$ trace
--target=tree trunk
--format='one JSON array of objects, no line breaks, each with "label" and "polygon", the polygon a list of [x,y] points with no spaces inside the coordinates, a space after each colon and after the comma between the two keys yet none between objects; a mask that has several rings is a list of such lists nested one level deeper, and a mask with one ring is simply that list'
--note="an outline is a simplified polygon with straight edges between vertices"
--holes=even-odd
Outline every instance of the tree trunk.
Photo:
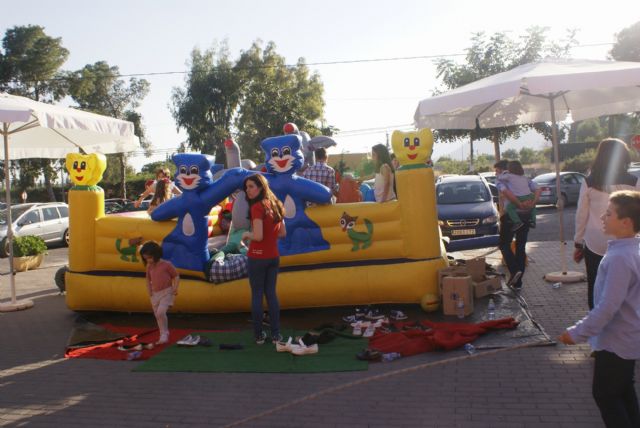
[{"label": "tree trunk", "polygon": [[494,154],[496,162],[497,162],[501,160],[500,149],[500,143],[498,138],[497,137],[497,133],[494,132],[492,135],[492,139],[494,144]]},{"label": "tree trunk", "polygon": [[613,138],[615,137],[615,117],[614,115],[610,115],[608,118],[608,137]]},{"label": "tree trunk", "polygon": [[473,172],[474,170],[474,149],[473,145],[474,139],[474,132],[470,133],[470,147],[469,166],[469,171]]},{"label": "tree trunk", "polygon": [[127,197],[126,184],[126,161],[125,156],[123,153],[119,154],[118,158],[120,162],[120,174],[121,192],[122,198],[126,199]]},{"label": "tree trunk", "polygon": [[47,159],[42,159],[42,164],[41,162],[45,185],[50,202],[56,202],[56,197],[53,188],[51,180],[49,176],[48,170],[50,166],[50,161]]}]

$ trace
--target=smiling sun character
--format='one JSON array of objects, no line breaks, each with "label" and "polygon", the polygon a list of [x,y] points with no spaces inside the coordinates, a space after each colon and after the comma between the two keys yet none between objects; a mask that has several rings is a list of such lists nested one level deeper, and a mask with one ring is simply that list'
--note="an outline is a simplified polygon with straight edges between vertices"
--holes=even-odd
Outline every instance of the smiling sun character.
[{"label": "smiling sun character", "polygon": [[106,169],[106,159],[105,155],[97,153],[86,155],[75,153],[69,153],[66,157],[66,168],[73,183],[79,186],[92,186],[97,184],[101,179],[103,174]]},{"label": "smiling sun character", "polygon": [[392,147],[397,159],[401,165],[424,165],[426,161],[430,159],[434,142],[432,133],[430,129],[425,128],[417,131],[409,132],[394,131],[392,135]]}]

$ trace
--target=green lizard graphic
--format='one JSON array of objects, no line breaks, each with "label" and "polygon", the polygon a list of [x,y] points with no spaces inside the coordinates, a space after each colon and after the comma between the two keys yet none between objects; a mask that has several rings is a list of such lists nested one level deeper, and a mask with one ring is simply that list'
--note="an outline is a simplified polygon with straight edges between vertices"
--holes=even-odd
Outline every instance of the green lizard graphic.
[{"label": "green lizard graphic", "polygon": [[125,261],[132,262],[137,262],[139,261],[136,256],[137,247],[140,242],[140,239],[132,239],[128,240],[129,246],[127,247],[121,248],[122,238],[117,238],[115,242],[115,246],[117,250],[121,255],[120,258]]},{"label": "green lizard graphic", "polygon": [[356,251],[360,249],[365,249],[372,245],[373,229],[373,223],[367,219],[363,219],[367,230],[366,232],[353,230],[358,217],[351,217],[345,211],[339,221],[343,231],[346,231],[353,244],[352,251]]}]

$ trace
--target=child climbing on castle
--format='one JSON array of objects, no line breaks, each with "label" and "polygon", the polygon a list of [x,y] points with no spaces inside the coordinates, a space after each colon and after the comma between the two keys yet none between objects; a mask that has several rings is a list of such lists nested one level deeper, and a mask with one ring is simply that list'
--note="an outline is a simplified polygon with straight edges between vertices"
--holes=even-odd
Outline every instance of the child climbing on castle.
[{"label": "child climbing on castle", "polygon": [[147,289],[149,294],[154,315],[156,319],[160,333],[159,339],[155,344],[164,344],[168,342],[169,337],[169,333],[167,311],[173,305],[175,297],[178,293],[179,279],[178,273],[172,264],[166,260],[162,260],[163,253],[162,248],[158,243],[152,241],[148,241],[140,248],[140,253],[143,263],[146,268],[146,279]]}]

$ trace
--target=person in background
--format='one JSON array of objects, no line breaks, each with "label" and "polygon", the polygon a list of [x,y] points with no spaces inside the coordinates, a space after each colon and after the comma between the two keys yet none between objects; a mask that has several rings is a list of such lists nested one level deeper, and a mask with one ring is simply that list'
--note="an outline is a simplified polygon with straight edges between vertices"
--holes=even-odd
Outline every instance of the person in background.
[{"label": "person in background", "polygon": [[382,144],[377,144],[372,147],[372,159],[375,165],[375,171],[374,192],[376,202],[386,202],[396,199],[394,170],[391,161],[389,152],[386,146]]},{"label": "person in background", "polygon": [[155,192],[153,197],[149,204],[147,211],[150,215],[156,207],[162,203],[170,199],[171,198],[170,181],[163,179],[156,182]]},{"label": "person in background", "polygon": [[141,246],[140,253],[142,262],[146,269],[146,278],[147,290],[150,297],[153,312],[157,322],[160,334],[159,339],[155,344],[164,344],[168,342],[169,334],[167,311],[173,305],[175,297],[178,293],[179,280],[179,276],[174,266],[169,262],[162,259],[163,254],[161,246],[157,243],[152,241],[148,241]]},{"label": "person in background", "polygon": [[606,209],[611,192],[622,190],[640,190],[640,180],[627,172],[630,162],[630,155],[628,145],[619,139],[609,138],[600,142],[587,179],[581,185],[575,219],[574,251],[573,260],[578,263],[584,258],[586,270],[588,289],[587,301],[589,309],[593,309],[594,305],[593,296],[598,267],[607,247],[607,241],[612,238],[603,232],[600,222],[600,217]]},{"label": "person in background", "polygon": [[319,148],[314,151],[316,163],[310,166],[305,169],[302,175],[303,177],[324,185],[329,188],[333,195],[337,196],[336,173],[335,171],[331,166],[327,165],[328,157],[327,152],[325,148]]},{"label": "person in background", "polygon": [[640,274],[640,238],[636,237],[640,229],[640,192],[627,190],[611,193],[605,213],[601,217],[604,233],[612,238],[598,268],[594,289],[594,308],[580,321],[565,331],[558,339],[563,343],[569,345],[589,341],[595,355],[592,389],[592,393],[607,428],[625,428],[640,427],[640,413],[634,385],[635,360],[640,358]]},{"label": "person in background", "polygon": [[279,314],[280,311],[276,288],[279,265],[278,238],[286,237],[286,228],[284,222],[285,211],[282,204],[270,189],[267,181],[263,175],[257,174],[247,177],[244,181],[243,187],[250,208],[251,230],[242,234],[242,241],[249,240],[248,259],[248,272],[252,295],[252,318],[255,341],[258,345],[264,344],[267,336],[262,327],[263,315],[263,297],[266,297],[270,319],[271,339],[273,343],[281,342]]},{"label": "person in background", "polygon": [[170,190],[172,194],[177,195],[181,195],[182,191],[171,181],[170,172],[168,168],[158,168],[156,171],[156,179],[154,183],[150,186],[146,186],[145,190],[134,203],[134,207],[138,208],[144,199],[151,194],[155,194],[157,182],[160,180],[167,180],[169,183]]},{"label": "person in background", "polygon": [[[526,245],[528,237],[529,227],[528,222],[515,231],[510,217],[506,214],[505,207],[506,203],[511,203],[522,209],[532,209],[536,204],[539,198],[541,191],[533,181],[529,181],[530,189],[534,194],[534,200],[521,201],[505,186],[500,190],[499,197],[500,230],[499,243],[499,247],[510,274],[510,278],[507,283],[508,286],[520,290],[522,287],[522,277],[525,271],[526,259]],[[496,175],[496,179],[508,169],[508,160],[502,160],[494,163],[494,168]],[[515,253],[511,245],[515,235]]]},{"label": "person in background", "polygon": [[534,200],[535,196],[531,189],[531,180],[524,176],[524,169],[519,161],[516,160],[507,162],[507,170],[496,176],[496,187],[501,191],[507,189],[514,195],[520,204],[515,204],[507,200],[504,209],[511,220],[513,224],[512,228],[514,232],[524,226],[523,220],[521,216],[527,216],[526,220],[531,228],[535,228],[536,224],[536,212],[535,205],[532,209],[523,210],[522,202]]}]

